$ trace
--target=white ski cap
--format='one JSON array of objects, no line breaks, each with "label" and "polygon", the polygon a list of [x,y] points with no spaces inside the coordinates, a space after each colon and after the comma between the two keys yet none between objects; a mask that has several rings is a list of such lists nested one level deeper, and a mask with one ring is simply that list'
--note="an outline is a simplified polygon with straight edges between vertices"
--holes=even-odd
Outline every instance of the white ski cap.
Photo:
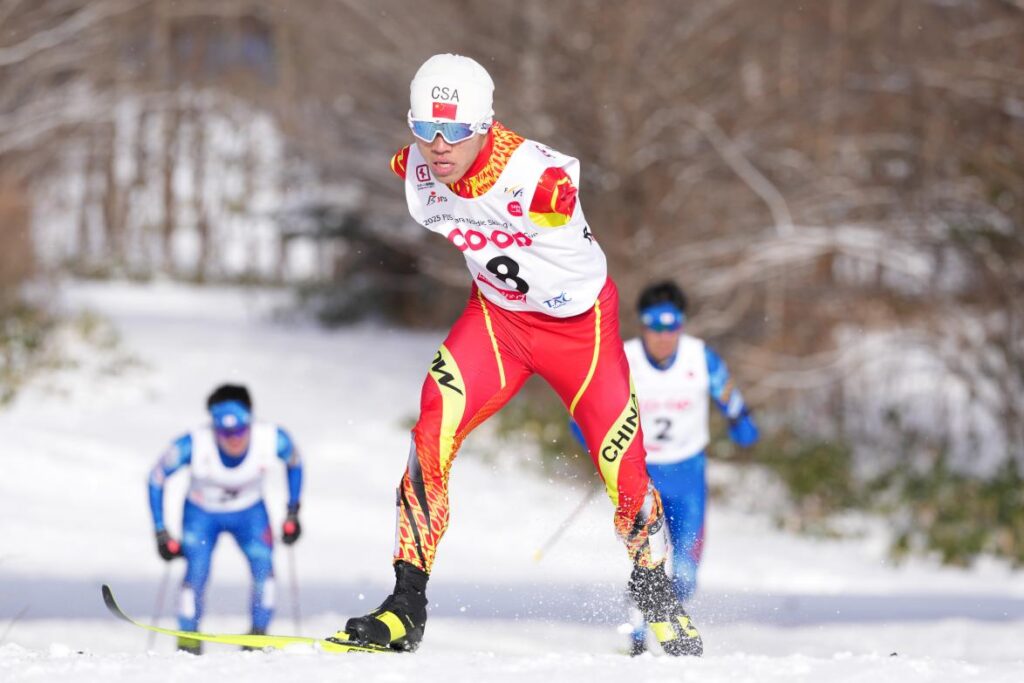
[{"label": "white ski cap", "polygon": [[438,54],[429,58],[417,71],[410,85],[410,119],[429,121],[453,121],[470,124],[485,122],[490,125],[494,113],[492,108],[494,84],[486,69],[470,57],[452,54]]}]

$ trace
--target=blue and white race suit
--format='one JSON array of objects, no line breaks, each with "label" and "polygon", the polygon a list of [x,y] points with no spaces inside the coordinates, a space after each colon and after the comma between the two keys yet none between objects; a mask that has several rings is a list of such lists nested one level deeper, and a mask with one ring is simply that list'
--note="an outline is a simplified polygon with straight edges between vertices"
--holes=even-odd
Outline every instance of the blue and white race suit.
[{"label": "blue and white race suit", "polygon": [[709,397],[728,420],[730,438],[740,446],[750,446],[758,439],[758,431],[739,390],[735,387],[725,362],[700,339],[685,334],[680,336],[676,352],[659,365],[647,352],[640,338],[630,339],[624,345],[638,399],[649,473],[662,498],[672,546],[673,576],[678,595],[682,601],[692,596],[696,587],[696,576],[703,545],[707,486],[705,477],[706,449],[709,442]]},{"label": "blue and white race suit", "polygon": [[188,563],[181,590],[178,611],[179,628],[196,632],[203,613],[205,587],[209,576],[211,557],[218,537],[223,531],[233,536],[248,560],[253,579],[251,611],[253,629],[265,631],[272,616],[275,602],[272,558],[273,536],[263,497],[262,486],[265,473],[279,460],[285,462],[289,492],[289,508],[298,507],[302,482],[302,465],[299,453],[288,434],[276,425],[255,421],[251,427],[248,451],[240,457],[230,457],[218,449],[213,429],[209,427],[200,428],[175,440],[161,456],[149,474],[149,499],[155,531],[165,529],[163,513],[163,495],[165,479],[186,466],[190,468],[191,477],[184,508],[182,530],[182,551]]}]

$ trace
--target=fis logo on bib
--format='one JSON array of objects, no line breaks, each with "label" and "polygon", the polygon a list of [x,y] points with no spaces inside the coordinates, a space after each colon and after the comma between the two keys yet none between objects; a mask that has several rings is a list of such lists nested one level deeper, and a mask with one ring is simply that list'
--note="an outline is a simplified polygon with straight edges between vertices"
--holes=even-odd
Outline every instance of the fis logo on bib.
[{"label": "fis logo on bib", "polygon": [[572,299],[567,297],[567,293],[563,291],[557,296],[544,301],[544,304],[550,309],[554,310],[566,305],[572,301]]},{"label": "fis logo on bib", "polygon": [[506,186],[503,193],[510,194],[515,199],[522,199],[524,196],[524,187],[520,185]]}]

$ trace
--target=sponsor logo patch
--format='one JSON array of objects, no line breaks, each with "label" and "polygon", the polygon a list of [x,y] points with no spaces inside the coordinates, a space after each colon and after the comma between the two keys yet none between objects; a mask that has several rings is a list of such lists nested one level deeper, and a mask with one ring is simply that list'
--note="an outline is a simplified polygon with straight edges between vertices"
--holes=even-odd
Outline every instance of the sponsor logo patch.
[{"label": "sponsor logo patch", "polygon": [[512,201],[507,205],[507,209],[509,213],[513,216],[517,217],[521,217],[523,213],[522,205],[517,201]]},{"label": "sponsor logo patch", "polygon": [[573,300],[568,297],[566,292],[562,292],[557,296],[544,301],[544,304],[551,309],[556,309],[568,304]]},{"label": "sponsor logo patch", "polygon": [[426,164],[420,164],[416,166],[415,172],[415,176],[418,181],[423,182],[427,182],[431,180],[431,179],[428,167]]},{"label": "sponsor logo patch", "polygon": [[500,294],[508,301],[525,301],[526,297],[526,294],[518,291],[502,289],[496,286],[488,280],[481,274],[478,274],[476,279],[480,282],[487,285]]},{"label": "sponsor logo patch", "polygon": [[454,382],[455,376],[446,369],[446,362],[441,351],[438,350],[432,363],[431,370],[435,377],[438,384],[462,396],[463,392]]},{"label": "sponsor logo patch", "polygon": [[532,245],[533,241],[529,236],[521,232],[517,232],[510,234],[500,230],[492,230],[490,234],[474,229],[463,230],[456,227],[447,235],[447,239],[451,242],[461,251],[477,251],[483,249],[490,243],[502,250],[513,246],[528,247]]}]

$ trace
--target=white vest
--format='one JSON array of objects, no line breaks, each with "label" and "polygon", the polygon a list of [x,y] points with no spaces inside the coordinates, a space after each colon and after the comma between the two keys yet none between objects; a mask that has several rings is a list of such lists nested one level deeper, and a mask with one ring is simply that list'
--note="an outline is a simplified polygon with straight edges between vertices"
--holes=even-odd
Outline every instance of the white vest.
[{"label": "white vest", "polygon": [[231,468],[225,466],[219,455],[213,430],[208,427],[191,432],[192,452],[190,467],[191,476],[188,494],[188,500],[209,512],[231,512],[246,509],[263,498],[262,485],[264,475],[277,459],[277,425],[255,421],[251,426],[249,450],[238,466]]},{"label": "white vest", "polygon": [[443,183],[434,180],[427,164],[415,144],[410,147],[405,184],[408,207],[413,218],[428,229],[444,236],[463,252],[473,280],[489,301],[507,310],[539,312],[561,318],[583,313],[592,307],[607,279],[606,257],[590,231],[578,201],[570,222],[563,226],[550,228],[537,227],[530,219],[529,210],[537,184],[544,170],[551,167],[563,168],[578,188],[579,161],[527,139],[513,153],[494,186],[479,197],[466,199],[458,196]]},{"label": "white vest", "polygon": [[637,338],[625,342],[624,346],[638,398],[647,462],[655,464],[675,463],[694,456],[706,448],[709,442],[709,379],[704,341],[687,335],[681,335],[674,362],[668,369],[662,370],[654,367],[647,358],[641,339]]}]

